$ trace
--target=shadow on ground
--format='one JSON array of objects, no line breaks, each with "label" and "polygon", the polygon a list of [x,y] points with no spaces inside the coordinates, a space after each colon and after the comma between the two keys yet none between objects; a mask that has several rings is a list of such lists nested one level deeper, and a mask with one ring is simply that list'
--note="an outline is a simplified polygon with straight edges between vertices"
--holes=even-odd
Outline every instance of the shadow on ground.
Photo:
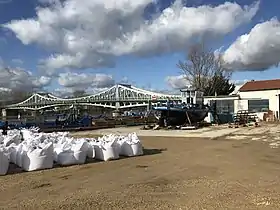
[{"label": "shadow on ground", "polygon": [[[148,148],[143,148],[143,156],[147,156],[160,154],[163,152],[168,150],[166,148],[162,149]],[[21,168],[14,164],[10,163],[7,175],[15,174],[20,173],[24,173],[25,171]],[[87,158],[85,164],[83,164],[81,165],[86,165],[96,163],[105,162],[101,160],[97,160],[92,158]],[[62,166],[56,163],[55,162],[52,169],[59,168],[65,168],[71,166]],[[130,157],[120,156],[119,159],[113,160],[110,161],[117,161],[121,159],[134,158],[138,157],[140,156]],[[43,169],[46,170],[52,170],[50,169]]]},{"label": "shadow on ground", "polygon": [[151,155],[161,154],[162,152],[167,151],[167,148],[161,149],[156,149],[152,148],[154,149],[148,148],[143,148],[143,150],[144,156]]}]

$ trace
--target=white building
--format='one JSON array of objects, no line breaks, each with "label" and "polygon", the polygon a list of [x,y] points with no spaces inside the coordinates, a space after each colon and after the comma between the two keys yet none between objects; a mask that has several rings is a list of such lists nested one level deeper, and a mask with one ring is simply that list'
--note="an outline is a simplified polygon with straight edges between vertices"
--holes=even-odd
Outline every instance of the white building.
[{"label": "white building", "polygon": [[270,80],[250,81],[244,84],[235,95],[226,96],[210,97],[204,97],[204,104],[211,104],[215,99],[217,106],[217,111],[221,114],[231,114],[236,113],[240,110],[247,110],[252,112],[261,113],[267,112],[268,110],[272,111],[277,119],[279,119],[280,107],[279,101],[280,95],[280,79],[276,79],[274,80]]}]

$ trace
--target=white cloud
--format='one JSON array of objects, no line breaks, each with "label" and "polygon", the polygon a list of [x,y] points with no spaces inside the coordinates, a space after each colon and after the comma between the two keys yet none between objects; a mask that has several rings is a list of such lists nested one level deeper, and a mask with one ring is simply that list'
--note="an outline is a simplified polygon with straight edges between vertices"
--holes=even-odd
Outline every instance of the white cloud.
[{"label": "white cloud", "polygon": [[19,20],[14,20],[2,26],[14,32],[16,36],[23,44],[28,45],[34,43],[53,50],[54,54],[45,60],[44,63],[46,69],[74,68],[107,67],[113,67],[115,56],[130,55],[136,55],[140,56],[157,55],[168,52],[179,52],[183,50],[187,47],[187,43],[198,37],[206,35],[210,36],[223,35],[230,32],[242,24],[250,21],[255,15],[259,6],[259,2],[243,7],[235,3],[226,2],[216,7],[206,5],[197,7],[185,7],[177,0],[175,4],[167,8],[150,20],[145,20],[143,15],[146,7],[155,2],[154,0],[66,0],[62,2],[56,1],[49,6],[41,7],[37,7],[37,17],[33,19]]},{"label": "white cloud", "polygon": [[[190,86],[188,81],[186,79],[184,75],[180,75],[178,76],[167,76],[165,80],[168,86],[172,88],[173,89],[182,89]],[[235,91],[238,91],[241,86],[245,84],[245,83],[249,81],[250,80],[244,79],[246,80],[230,80],[230,83],[232,83],[236,85]]]},{"label": "white cloud", "polygon": [[[74,90],[76,89],[65,87],[61,87],[63,88],[57,88],[53,91],[52,91],[54,95],[61,97],[73,97],[73,93],[77,90],[79,91],[79,89]],[[101,92],[108,89],[109,88],[87,88],[86,90],[85,88],[85,92],[88,96],[89,95]]]},{"label": "white cloud", "polygon": [[234,84],[235,84],[235,88],[234,91],[229,95],[235,95],[239,93],[239,89],[247,82],[250,80],[245,79],[243,80],[233,80],[229,81]]},{"label": "white cloud", "polygon": [[87,92],[97,92],[95,91],[113,86],[115,82],[111,75],[101,74],[93,74],[77,73],[73,73],[69,72],[67,73],[63,73],[59,74],[58,81],[58,82],[63,88],[62,87],[63,92],[72,92],[76,90],[84,90]]},{"label": "white cloud", "polygon": [[52,4],[56,3],[60,3],[60,0],[38,0],[38,2],[44,5]]},{"label": "white cloud", "polygon": [[243,79],[245,80],[230,80],[230,83],[232,83],[236,85],[236,86],[241,85],[243,85],[250,80],[246,79]]},{"label": "white cloud", "polygon": [[1,66],[1,61],[0,64],[0,91],[7,90],[31,91],[35,89],[40,89],[46,86],[51,82],[51,78],[43,76],[39,77],[32,75],[32,73],[25,70],[21,68],[13,68],[5,67]]},{"label": "white cloud", "polygon": [[280,22],[275,18],[270,20],[263,23],[257,24],[250,32],[239,37],[225,52],[223,57],[227,66],[234,70],[263,70],[279,64],[280,60]]},{"label": "white cloud", "polygon": [[190,86],[188,81],[187,80],[184,75],[180,75],[178,76],[167,76],[165,80],[168,86],[174,89],[182,89],[187,87]]},{"label": "white cloud", "polygon": [[128,77],[123,77],[120,81],[120,83],[128,84],[130,80],[129,79]]},{"label": "white cloud", "polygon": [[33,87],[37,88],[41,88],[46,86],[49,85],[52,79],[52,78],[45,76],[41,76],[36,78],[32,78],[32,83]]},{"label": "white cloud", "polygon": [[0,56],[0,69],[4,68],[4,64],[5,65],[3,60]]}]

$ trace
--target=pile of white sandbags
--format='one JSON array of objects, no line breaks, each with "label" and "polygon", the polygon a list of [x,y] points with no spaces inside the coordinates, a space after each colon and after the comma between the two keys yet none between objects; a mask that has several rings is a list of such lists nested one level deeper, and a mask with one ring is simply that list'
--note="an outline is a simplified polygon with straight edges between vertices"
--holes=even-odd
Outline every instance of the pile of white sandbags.
[{"label": "pile of white sandbags", "polygon": [[70,136],[68,132],[39,133],[37,128],[31,128],[33,129],[11,130],[8,131],[8,135],[4,136],[0,133],[0,175],[5,175],[7,172],[9,167],[9,163],[15,164],[20,167],[25,171],[32,171],[52,168],[54,163],[54,162],[63,166],[85,164],[87,158],[93,158],[99,160],[105,161],[119,159],[120,156],[125,156],[129,157],[143,155],[143,150],[142,145],[136,133],[129,134],[124,136],[116,135],[107,135],[97,138],[74,138]]}]

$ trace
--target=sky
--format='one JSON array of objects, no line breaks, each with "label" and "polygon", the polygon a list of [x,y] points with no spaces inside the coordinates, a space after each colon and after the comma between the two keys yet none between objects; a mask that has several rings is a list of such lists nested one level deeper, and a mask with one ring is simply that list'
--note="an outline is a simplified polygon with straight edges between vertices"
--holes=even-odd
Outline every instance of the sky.
[{"label": "sky", "polygon": [[176,66],[179,60],[184,59],[189,48],[198,37],[206,37],[213,49],[220,53],[228,68],[233,71],[232,81],[239,85],[249,80],[270,79],[280,78],[279,69],[277,65],[280,61],[280,1],[270,0],[238,0],[234,1],[208,0],[101,0],[0,0],[0,91],[17,90],[34,90],[47,91],[59,95],[67,95],[77,90],[84,90],[88,93],[95,93],[103,90],[117,83],[129,83],[138,87],[152,90],[172,92],[187,85],[181,73]]}]

